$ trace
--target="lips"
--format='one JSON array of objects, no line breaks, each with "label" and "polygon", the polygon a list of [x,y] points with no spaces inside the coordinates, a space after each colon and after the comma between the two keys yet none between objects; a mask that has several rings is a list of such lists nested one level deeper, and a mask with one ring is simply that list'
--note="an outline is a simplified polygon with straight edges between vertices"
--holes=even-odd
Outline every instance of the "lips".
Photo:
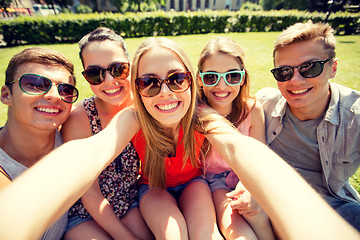
[{"label": "lips", "polygon": [[229,96],[230,94],[230,92],[213,92],[213,95],[217,98],[225,98]]},{"label": "lips", "polygon": [[180,102],[179,101],[175,101],[177,102],[173,102],[164,104],[157,104],[156,107],[161,110],[164,111],[169,111],[173,110],[179,106]]},{"label": "lips", "polygon": [[302,94],[306,92],[310,91],[311,88],[307,88],[309,89],[294,90],[288,90],[289,92],[296,95],[297,94]]},{"label": "lips", "polygon": [[46,113],[51,114],[56,114],[61,112],[61,110],[56,108],[39,107],[38,107],[36,109],[37,111]]},{"label": "lips", "polygon": [[121,91],[123,87],[118,87],[116,88],[104,90],[102,91],[105,92],[107,94],[111,95],[116,94]]}]

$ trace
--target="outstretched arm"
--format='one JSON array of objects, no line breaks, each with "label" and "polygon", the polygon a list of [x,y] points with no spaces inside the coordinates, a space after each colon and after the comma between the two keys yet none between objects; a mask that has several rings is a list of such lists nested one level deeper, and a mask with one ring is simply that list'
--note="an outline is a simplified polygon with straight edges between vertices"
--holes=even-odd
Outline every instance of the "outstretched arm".
[{"label": "outstretched arm", "polygon": [[206,136],[210,142],[228,163],[239,177],[242,182],[268,214],[282,239],[359,239],[359,233],[342,219],[294,170],[264,144],[252,138],[241,135],[237,130],[232,128],[225,122],[217,121],[205,125],[205,131],[214,130]]},{"label": "outstretched arm", "polygon": [[104,168],[121,152],[139,129],[135,115],[134,110],[126,109],[117,114],[113,119],[107,128],[102,131],[98,134],[85,139],[75,140],[64,144],[46,156],[35,165],[29,169],[16,179],[8,186],[0,191],[0,215],[2,220],[0,222],[0,239],[36,239],[69,208],[78,199],[84,194]]}]

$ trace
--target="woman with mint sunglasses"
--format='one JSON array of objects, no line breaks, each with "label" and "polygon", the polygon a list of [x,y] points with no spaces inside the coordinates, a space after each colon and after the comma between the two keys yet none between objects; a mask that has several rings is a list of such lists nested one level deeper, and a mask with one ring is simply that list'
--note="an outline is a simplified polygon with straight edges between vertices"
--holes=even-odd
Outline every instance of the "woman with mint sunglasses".
[{"label": "woman with mint sunglasses", "polygon": [[[249,94],[249,75],[244,63],[244,54],[240,46],[235,42],[230,39],[221,37],[209,42],[203,50],[198,61],[198,81],[201,99],[219,113],[224,116],[243,134],[254,138],[264,143],[265,141],[264,116],[261,104],[256,102]],[[241,237],[248,239],[274,239],[274,235],[268,218],[265,213],[238,180],[236,175],[217,151],[211,147],[203,164],[203,170],[212,192],[213,199],[217,214],[217,220],[220,230],[226,239],[237,239]],[[238,215],[233,213],[233,209],[237,210]],[[236,194],[241,191],[245,191],[240,195]]]}]

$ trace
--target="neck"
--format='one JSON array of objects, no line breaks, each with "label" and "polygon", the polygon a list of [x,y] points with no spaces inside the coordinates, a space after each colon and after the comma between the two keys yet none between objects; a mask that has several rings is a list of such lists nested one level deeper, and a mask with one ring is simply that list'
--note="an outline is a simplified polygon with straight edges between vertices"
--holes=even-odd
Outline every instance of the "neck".
[{"label": "neck", "polygon": [[214,108],[220,115],[225,116],[225,117],[231,113],[232,109],[232,105],[222,108]]},{"label": "neck", "polygon": [[175,125],[177,126],[170,127],[166,127],[165,130],[167,136],[174,139],[174,142],[177,143],[178,133],[179,135],[180,124]]},{"label": "neck", "polygon": [[33,165],[52,150],[53,150],[55,142],[55,130],[50,130],[28,129],[22,126],[14,126],[10,123],[6,123],[4,127],[0,132],[0,147],[12,158],[27,167],[31,167]]},{"label": "neck", "polygon": [[320,103],[315,106],[314,105],[312,109],[292,109],[290,105],[289,108],[293,115],[297,118],[302,121],[312,120],[317,118],[323,115],[323,114],[326,110],[328,107],[330,100],[330,95],[329,97],[325,103],[321,104]]}]

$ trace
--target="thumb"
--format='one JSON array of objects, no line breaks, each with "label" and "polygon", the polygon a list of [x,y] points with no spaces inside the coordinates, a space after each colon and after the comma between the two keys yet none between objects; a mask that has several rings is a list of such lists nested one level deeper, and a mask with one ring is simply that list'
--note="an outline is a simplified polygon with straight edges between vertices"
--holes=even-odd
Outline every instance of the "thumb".
[{"label": "thumb", "polygon": [[226,193],[226,197],[231,198],[237,197],[238,196],[244,193],[244,190],[235,190],[237,189],[234,190],[230,192]]}]

